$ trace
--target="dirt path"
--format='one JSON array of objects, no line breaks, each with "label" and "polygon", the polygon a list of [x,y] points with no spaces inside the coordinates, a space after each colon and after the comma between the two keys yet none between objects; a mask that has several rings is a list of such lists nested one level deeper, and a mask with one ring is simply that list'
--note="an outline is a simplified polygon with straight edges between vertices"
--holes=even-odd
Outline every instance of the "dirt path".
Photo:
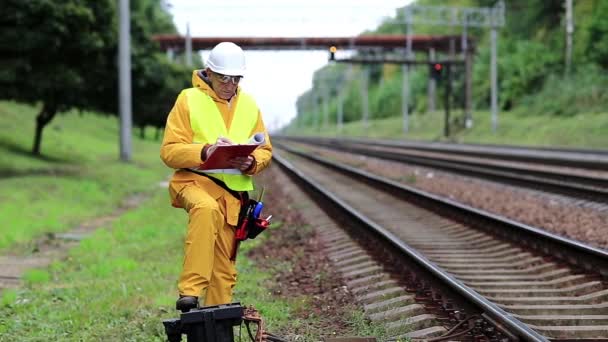
[{"label": "dirt path", "polygon": [[121,205],[110,214],[88,220],[77,227],[69,231],[60,233],[49,233],[45,236],[27,244],[31,252],[26,254],[18,252],[5,252],[6,254],[0,256],[0,292],[4,289],[11,288],[15,288],[21,285],[21,278],[28,269],[44,267],[48,265],[53,261],[64,257],[69,249],[98,229],[102,227],[107,227],[116,219],[127,211],[132,210],[137,207],[145,200],[149,197],[148,194],[137,194],[125,199]]}]

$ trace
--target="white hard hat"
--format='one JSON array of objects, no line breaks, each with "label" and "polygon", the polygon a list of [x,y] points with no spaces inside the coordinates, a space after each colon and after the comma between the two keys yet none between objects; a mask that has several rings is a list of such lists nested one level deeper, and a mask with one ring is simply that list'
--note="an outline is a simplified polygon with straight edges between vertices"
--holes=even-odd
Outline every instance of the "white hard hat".
[{"label": "white hard hat", "polygon": [[243,76],[245,72],[245,58],[243,50],[238,46],[231,42],[221,42],[212,49],[206,64],[213,71],[224,75],[237,76]]}]

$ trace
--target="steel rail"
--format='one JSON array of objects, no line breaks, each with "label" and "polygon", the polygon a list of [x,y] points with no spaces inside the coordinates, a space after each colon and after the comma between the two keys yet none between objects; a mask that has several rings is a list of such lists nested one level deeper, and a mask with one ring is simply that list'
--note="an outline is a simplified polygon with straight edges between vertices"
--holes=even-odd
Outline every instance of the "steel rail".
[{"label": "steel rail", "polygon": [[[399,238],[355,209],[332,193],[325,189],[321,185],[304,174],[279,154],[275,152],[273,158],[285,170],[300,183],[304,183],[307,190],[312,191],[330,201],[339,209],[370,229],[402,253],[408,257],[440,283],[451,290],[450,294],[462,297],[459,301],[466,301],[471,304],[497,322],[511,334],[527,341],[550,341],[530,328],[524,323],[514,318],[508,313],[476,292],[430,261],[413,248],[406,244]],[[311,160],[327,164],[314,156]]]},{"label": "steel rail", "polygon": [[539,188],[548,191],[603,202],[608,202],[608,179],[599,178],[536,170],[531,170],[521,167],[495,166],[476,162],[442,159],[435,157],[411,156],[406,153],[372,150],[362,147],[353,146],[342,141],[302,139],[298,138],[286,138],[290,140],[358,154],[441,169],[465,175],[471,175],[496,181],[522,185],[526,187]]},{"label": "steel rail", "polygon": [[272,137],[310,142],[319,141],[355,143],[378,146],[397,148],[405,148],[426,151],[492,158],[498,158],[505,160],[539,163],[550,165],[570,167],[575,165],[581,167],[597,170],[608,170],[608,150],[590,149],[535,147],[528,147],[509,145],[475,144],[454,144],[435,142],[412,141],[381,139],[357,138],[327,138],[292,136],[274,136]]},{"label": "steel rail", "polygon": [[539,228],[521,223],[496,214],[491,213],[436,195],[423,191],[389,179],[360,170],[354,167],[342,165],[317,156],[313,156],[294,149],[277,142],[274,144],[289,152],[334,169],[338,171],[383,189],[401,198],[409,199],[418,206],[425,207],[434,212],[449,213],[464,222],[469,223],[474,221],[479,229],[485,230],[496,236],[521,244],[544,254],[548,254],[567,263],[581,268],[591,272],[595,272],[604,277],[608,277],[608,251],[590,246],[577,241],[547,232]]}]

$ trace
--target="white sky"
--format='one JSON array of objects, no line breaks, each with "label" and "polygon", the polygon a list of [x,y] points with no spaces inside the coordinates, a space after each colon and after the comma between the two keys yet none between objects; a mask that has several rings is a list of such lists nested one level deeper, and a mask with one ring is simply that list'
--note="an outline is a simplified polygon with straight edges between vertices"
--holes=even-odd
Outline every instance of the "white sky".
[{"label": "white sky", "polygon": [[[309,37],[354,36],[368,29],[375,29],[384,17],[394,16],[395,9],[406,5],[413,0],[346,0],[342,1],[330,0],[235,0],[213,1],[191,0],[168,0],[175,23],[180,33],[185,35],[188,22],[193,37],[267,36],[280,37]],[[328,51],[246,51],[247,73],[241,84],[242,88],[254,96],[264,116],[264,120],[268,129],[273,130],[288,123],[296,114],[296,98],[311,87],[313,72],[327,63]],[[203,58],[208,57],[208,51],[203,51]]]}]

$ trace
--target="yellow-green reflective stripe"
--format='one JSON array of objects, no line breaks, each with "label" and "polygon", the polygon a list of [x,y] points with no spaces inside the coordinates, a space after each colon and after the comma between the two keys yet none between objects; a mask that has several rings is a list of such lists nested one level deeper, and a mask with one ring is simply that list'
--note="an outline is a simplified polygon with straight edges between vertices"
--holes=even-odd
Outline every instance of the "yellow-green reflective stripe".
[{"label": "yellow-green reflective stripe", "polygon": [[191,126],[194,133],[193,142],[198,143],[214,143],[220,135],[224,136],[228,136],[223,118],[220,112],[212,98],[203,92],[196,88],[191,88],[186,90],[186,94],[190,116]]},{"label": "yellow-green reflective stripe", "polygon": [[235,104],[236,108],[229,132],[227,132],[223,118],[220,112],[212,98],[203,92],[196,88],[191,88],[186,90],[186,95],[190,112],[190,116],[191,126],[194,132],[194,142],[205,143],[214,143],[220,135],[228,137],[236,143],[246,143],[250,137],[258,119],[258,110],[257,105],[251,96],[242,92],[239,95]]},{"label": "yellow-green reflective stripe", "polygon": [[241,92],[238,97],[234,117],[231,124],[229,136],[234,137],[234,141],[240,143],[246,143],[249,139],[257,123],[258,115],[258,110],[257,105],[251,96]]},{"label": "yellow-green reflective stripe", "polygon": [[[247,142],[257,122],[258,116],[258,109],[256,104],[252,97],[242,92],[238,95],[234,116],[228,133],[222,116],[213,99],[203,92],[196,88],[190,88],[185,91],[190,112],[190,119],[192,128],[194,133],[193,142],[197,143],[210,144],[214,143],[220,135],[227,137],[236,143],[243,143]],[[253,186],[252,177],[247,175],[215,174],[208,175],[221,180],[231,189],[238,191],[248,191],[253,190]]]}]

